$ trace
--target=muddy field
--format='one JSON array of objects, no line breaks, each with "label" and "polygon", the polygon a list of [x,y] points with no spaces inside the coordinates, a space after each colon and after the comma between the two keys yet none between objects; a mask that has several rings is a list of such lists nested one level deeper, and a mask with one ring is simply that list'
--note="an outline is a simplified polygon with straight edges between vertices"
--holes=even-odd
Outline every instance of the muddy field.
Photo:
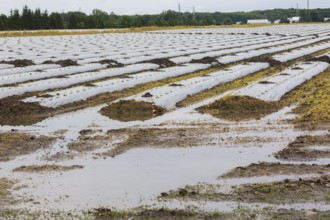
[{"label": "muddy field", "polygon": [[287,25],[233,29],[221,28],[185,29],[131,33],[105,33],[90,35],[66,35],[47,37],[24,37],[0,38],[0,165],[0,219],[330,219],[330,25],[325,24],[309,25]]}]

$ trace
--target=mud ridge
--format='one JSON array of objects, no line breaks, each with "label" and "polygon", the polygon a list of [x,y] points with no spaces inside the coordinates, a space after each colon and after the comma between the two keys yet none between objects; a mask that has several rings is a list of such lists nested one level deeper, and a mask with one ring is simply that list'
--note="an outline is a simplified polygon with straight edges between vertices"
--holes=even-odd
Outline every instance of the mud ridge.
[{"label": "mud ridge", "polygon": [[105,60],[101,60],[97,62],[94,63],[99,63],[103,65],[104,64],[108,64],[107,67],[108,68],[118,67],[122,67],[125,65],[123,64],[118,62],[118,61],[110,59],[103,59]]},{"label": "mud ridge", "polygon": [[13,159],[17,156],[18,156],[30,153],[30,152],[34,152],[39,149],[49,147],[56,139],[57,138],[42,136],[35,136],[30,134],[14,132],[9,132],[5,133],[0,133],[0,161],[7,161]]},{"label": "mud ridge", "polygon": [[16,67],[23,67],[35,65],[35,63],[31,60],[24,59],[22,60],[18,59],[16,60],[10,61],[6,61],[4,60],[0,62],[0,64],[10,64],[15,66]]},{"label": "mud ridge", "polygon": [[259,119],[262,117],[275,112],[279,110],[278,104],[273,102],[269,102],[247,96],[227,96],[209,105],[198,108],[197,110],[202,113],[207,113],[212,115],[216,117],[228,120],[238,121],[252,119]]},{"label": "mud ridge", "polygon": [[57,64],[63,66],[61,67],[75,66],[79,66],[79,64],[77,62],[70,59],[68,59],[66,60],[53,61],[49,60],[42,63],[45,64]]},{"label": "mud ridge", "polygon": [[142,121],[150,119],[161,115],[165,113],[165,109],[155,105],[153,103],[140,101],[128,100],[121,100],[121,101],[113,103],[108,106],[101,109],[101,114],[110,118],[113,119],[126,122],[129,121],[134,121],[138,120]]},{"label": "mud ridge", "polygon": [[248,166],[244,167],[238,167],[224,174],[220,178],[244,178],[261,176],[284,175],[290,175],[294,174],[294,175],[317,174],[330,172],[330,165],[320,165],[312,164],[314,165],[302,164],[289,164],[273,163],[261,162],[257,164],[253,163]]},{"label": "mud ridge", "polygon": [[[297,137],[295,141],[291,142],[287,147],[275,154],[275,157],[279,159],[287,160],[306,161],[314,160],[320,158],[326,158],[330,157],[330,149],[329,151],[325,150],[322,150],[322,148],[326,149],[330,147],[330,134],[326,134],[328,135],[316,136],[309,136],[309,135]],[[317,147],[320,149],[316,149],[310,148],[310,149],[307,147]]]},{"label": "mud ridge", "polygon": [[8,97],[0,100],[0,125],[14,125],[12,126],[21,125],[29,125],[34,124],[48,117],[51,112],[53,112],[53,108],[44,107],[36,103],[28,103],[18,100],[14,97]]},{"label": "mud ridge", "polygon": [[172,61],[166,58],[162,58],[158,59],[154,59],[142,62],[143,63],[151,63],[156,64],[160,66],[160,68],[170,67],[177,66],[175,65],[177,64]]},{"label": "mud ridge", "polygon": [[194,59],[189,63],[196,63],[207,64],[211,64],[215,66],[225,66],[218,61],[218,60],[213,57],[210,57],[208,56],[200,59]]}]

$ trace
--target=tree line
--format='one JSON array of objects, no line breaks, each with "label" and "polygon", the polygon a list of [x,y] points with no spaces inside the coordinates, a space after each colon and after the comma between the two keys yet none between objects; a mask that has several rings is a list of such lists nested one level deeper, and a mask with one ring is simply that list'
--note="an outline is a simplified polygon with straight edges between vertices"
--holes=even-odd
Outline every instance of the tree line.
[{"label": "tree line", "polygon": [[262,10],[247,12],[242,12],[224,13],[220,12],[208,13],[193,13],[187,12],[181,13],[171,10],[165,11],[161,14],[147,15],[117,15],[112,12],[110,13],[97,9],[93,10],[91,14],[87,14],[82,12],[52,13],[48,14],[47,10],[42,11],[38,8],[34,10],[25,5],[21,11],[17,9],[11,10],[9,15],[0,15],[0,30],[35,30],[58,29],[93,29],[116,28],[127,28],[153,26],[194,26],[217,25],[229,25],[237,22],[246,23],[248,19],[267,19],[271,21],[279,20],[284,23],[288,22],[287,18],[295,16],[300,16],[302,22],[321,22],[326,18],[330,17],[330,9],[314,9],[308,10],[284,9]]}]

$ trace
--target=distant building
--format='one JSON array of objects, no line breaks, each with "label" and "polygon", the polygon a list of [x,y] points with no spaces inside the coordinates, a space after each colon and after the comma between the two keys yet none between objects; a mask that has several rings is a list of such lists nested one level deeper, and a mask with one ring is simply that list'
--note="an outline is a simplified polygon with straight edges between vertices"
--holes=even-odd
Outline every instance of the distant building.
[{"label": "distant building", "polygon": [[288,18],[289,22],[292,23],[296,23],[300,22],[300,18],[302,18],[298,16],[296,17]]},{"label": "distant building", "polygon": [[237,26],[238,25],[242,24],[242,22],[236,22]]},{"label": "distant building", "polygon": [[253,19],[251,20],[247,20],[247,24],[267,24],[272,23],[267,19]]},{"label": "distant building", "polygon": [[326,22],[330,22],[330,18],[324,18],[325,23]]},{"label": "distant building", "polygon": [[279,20],[275,20],[274,23],[275,24],[279,24],[281,20],[277,19]]}]

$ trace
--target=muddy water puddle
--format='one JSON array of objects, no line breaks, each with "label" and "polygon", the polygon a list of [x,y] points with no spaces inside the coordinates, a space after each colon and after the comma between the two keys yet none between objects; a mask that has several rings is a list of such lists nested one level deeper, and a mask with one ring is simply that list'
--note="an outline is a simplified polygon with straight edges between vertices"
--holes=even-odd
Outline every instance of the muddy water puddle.
[{"label": "muddy water puddle", "polygon": [[[19,184],[24,187],[11,193],[24,201],[13,208],[27,208],[31,210],[84,210],[100,207],[128,209],[142,205],[157,203],[156,198],[162,193],[188,184],[193,185],[203,182],[214,183],[223,183],[216,177],[238,166],[244,166],[260,161],[274,162],[275,158],[271,155],[283,148],[291,141],[302,132],[293,131],[291,125],[284,123],[278,123],[278,119],[285,120],[290,109],[285,109],[280,112],[262,120],[237,123],[222,121],[206,114],[202,115],[193,110],[196,106],[179,109],[148,121],[119,122],[105,117],[98,113],[102,106],[86,109],[49,118],[33,126],[22,126],[14,127],[4,126],[0,128],[1,131],[8,131],[13,128],[18,130],[38,132],[44,135],[52,135],[59,138],[57,142],[52,148],[36,152],[1,164],[0,175],[19,180]],[[94,154],[103,151],[104,146],[78,157],[68,158],[64,160],[44,160],[54,155],[68,151],[68,145],[79,138],[82,130],[95,132],[89,136],[106,135],[109,130],[124,128],[146,128],[157,127],[165,128],[190,127],[203,129],[203,126],[207,127],[214,126],[218,129],[223,127],[230,130],[210,137],[217,141],[222,138],[228,141],[210,146],[206,143],[200,147],[166,148],[157,149],[152,146],[148,148],[134,148],[113,158],[109,157],[95,159]],[[53,164],[60,166],[83,166],[83,168],[60,172],[33,173],[11,172],[16,168],[23,166]],[[248,137],[254,137],[248,143],[244,140]],[[269,135],[274,138],[268,140]],[[262,139],[258,141],[257,136]]]},{"label": "muddy water puddle", "polygon": [[[115,158],[108,158],[104,160],[96,160],[90,159],[70,161],[70,164],[84,164],[84,169],[80,170],[76,170],[60,173],[48,173],[47,175],[33,174],[11,174],[13,178],[20,177],[21,183],[29,186],[14,193],[24,198],[33,198],[34,202],[31,203],[31,209],[58,209],[65,210],[95,208],[96,207],[106,207],[131,208],[151,201],[162,192],[188,184],[195,184],[199,182],[212,182],[216,179],[218,175],[237,166],[241,166],[246,165],[254,161],[266,160],[272,152],[278,150],[279,146],[264,146],[262,147],[252,147],[246,148],[242,147],[222,148],[210,147],[188,148],[154,149],[135,149],[128,152]],[[26,203],[21,205],[26,208]],[[60,165],[69,165],[65,163]]]}]

